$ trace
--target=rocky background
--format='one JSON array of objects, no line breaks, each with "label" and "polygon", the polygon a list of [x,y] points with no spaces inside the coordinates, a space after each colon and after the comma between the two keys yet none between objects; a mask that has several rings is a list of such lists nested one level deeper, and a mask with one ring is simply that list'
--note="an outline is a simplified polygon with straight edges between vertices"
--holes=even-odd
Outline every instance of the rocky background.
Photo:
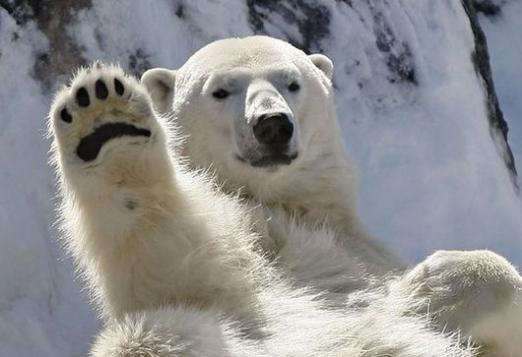
[{"label": "rocky background", "polygon": [[360,211],[371,232],[415,263],[436,249],[493,249],[518,264],[522,264],[522,208],[515,162],[522,157],[522,19],[522,2],[515,0],[137,0],[117,1],[89,0],[0,0],[0,196],[0,356],[83,356],[99,324],[78,282],[73,279],[73,267],[56,242],[53,221],[53,178],[47,164],[46,114],[53,94],[75,68],[96,59],[119,63],[137,76],[152,66],[179,67],[193,52],[208,42],[225,37],[264,34],[285,39],[309,53],[322,52],[334,59],[338,112],[347,147],[360,169]]}]

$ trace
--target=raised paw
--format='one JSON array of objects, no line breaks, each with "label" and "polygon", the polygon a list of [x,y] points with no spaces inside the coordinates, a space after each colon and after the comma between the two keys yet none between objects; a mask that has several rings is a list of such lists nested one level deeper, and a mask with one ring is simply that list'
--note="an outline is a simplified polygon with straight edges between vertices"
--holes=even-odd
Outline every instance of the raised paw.
[{"label": "raised paw", "polygon": [[50,117],[52,122],[52,130],[55,137],[59,154],[67,161],[75,161],[87,164],[101,160],[102,152],[109,146],[146,144],[159,128],[152,111],[150,99],[145,88],[135,79],[126,75],[118,66],[97,64],[82,70],[74,77],[70,86],[64,88],[58,93],[51,109]]}]

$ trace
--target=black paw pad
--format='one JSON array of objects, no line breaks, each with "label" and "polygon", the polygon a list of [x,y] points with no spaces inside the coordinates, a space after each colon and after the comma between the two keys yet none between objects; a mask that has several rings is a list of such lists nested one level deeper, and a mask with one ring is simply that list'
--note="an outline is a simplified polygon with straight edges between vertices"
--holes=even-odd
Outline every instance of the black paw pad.
[{"label": "black paw pad", "polygon": [[116,78],[114,80],[114,85],[116,93],[121,96],[124,92],[124,87],[121,81]]},{"label": "black paw pad", "polygon": [[87,107],[90,103],[89,95],[88,94],[87,90],[83,87],[82,87],[77,91],[76,95],[76,99],[77,103],[80,107]]},{"label": "black paw pad", "polygon": [[63,108],[60,113],[60,115],[61,119],[65,122],[70,123],[72,122],[72,117],[68,112],[66,108]]},{"label": "black paw pad", "polygon": [[108,90],[104,82],[100,79],[96,81],[95,86],[95,93],[97,98],[103,100],[107,98],[109,93],[108,94]]}]

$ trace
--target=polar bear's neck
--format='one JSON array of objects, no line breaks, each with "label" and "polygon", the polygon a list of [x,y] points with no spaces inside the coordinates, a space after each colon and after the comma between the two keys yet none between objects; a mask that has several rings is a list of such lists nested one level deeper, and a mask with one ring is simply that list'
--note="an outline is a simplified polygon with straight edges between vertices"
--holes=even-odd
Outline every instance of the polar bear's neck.
[{"label": "polar bear's neck", "polygon": [[[325,131],[317,146],[324,148],[308,156],[303,160],[297,163],[295,168],[273,176],[265,176],[261,179],[254,177],[238,190],[251,205],[259,205],[268,210],[264,218],[270,220],[270,211],[284,211],[289,218],[311,228],[323,225],[328,231],[335,232],[337,242],[345,248],[351,258],[356,260],[373,262],[371,266],[365,266],[366,271],[375,275],[382,275],[397,269],[401,269],[405,266],[396,255],[388,251],[367,232],[357,210],[357,174],[354,166],[345,152],[337,133]],[[233,187],[225,182],[224,187],[231,192],[237,192],[238,187]]]},{"label": "polar bear's neck", "polygon": [[272,173],[263,174],[259,176],[252,175],[241,182],[242,186],[238,187],[232,180],[224,182],[224,188],[230,192],[241,192],[243,197],[261,204],[265,206],[282,208],[297,218],[301,218],[308,221],[325,222],[336,226],[336,230],[341,230],[358,235],[365,231],[357,213],[357,174],[354,166],[349,158],[345,153],[337,133],[332,133],[336,128],[332,130],[326,130],[313,138],[311,146],[315,149],[307,153],[288,168],[284,168]]}]

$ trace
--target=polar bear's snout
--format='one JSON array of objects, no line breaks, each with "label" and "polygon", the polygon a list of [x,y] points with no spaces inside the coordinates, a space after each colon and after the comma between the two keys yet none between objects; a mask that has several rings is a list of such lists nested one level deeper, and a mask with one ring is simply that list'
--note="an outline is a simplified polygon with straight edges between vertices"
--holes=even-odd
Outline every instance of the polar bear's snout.
[{"label": "polar bear's snout", "polygon": [[296,119],[290,105],[275,84],[265,79],[255,79],[247,86],[245,101],[245,111],[244,118],[239,118],[235,126],[236,142],[242,161],[246,162],[255,167],[272,167],[282,165],[289,165],[297,156],[298,129]]},{"label": "polar bear's snout", "polygon": [[253,134],[259,145],[256,152],[257,156],[249,160],[251,165],[257,167],[284,165],[289,165],[297,156],[297,151],[291,146],[294,132],[294,126],[288,114],[275,112],[277,113],[262,114],[257,120],[253,127]]},{"label": "polar bear's snout", "polygon": [[273,149],[279,150],[287,147],[293,135],[294,127],[288,116],[284,113],[276,113],[272,114],[263,114],[257,121],[253,128],[254,135],[258,142],[267,146]]}]

